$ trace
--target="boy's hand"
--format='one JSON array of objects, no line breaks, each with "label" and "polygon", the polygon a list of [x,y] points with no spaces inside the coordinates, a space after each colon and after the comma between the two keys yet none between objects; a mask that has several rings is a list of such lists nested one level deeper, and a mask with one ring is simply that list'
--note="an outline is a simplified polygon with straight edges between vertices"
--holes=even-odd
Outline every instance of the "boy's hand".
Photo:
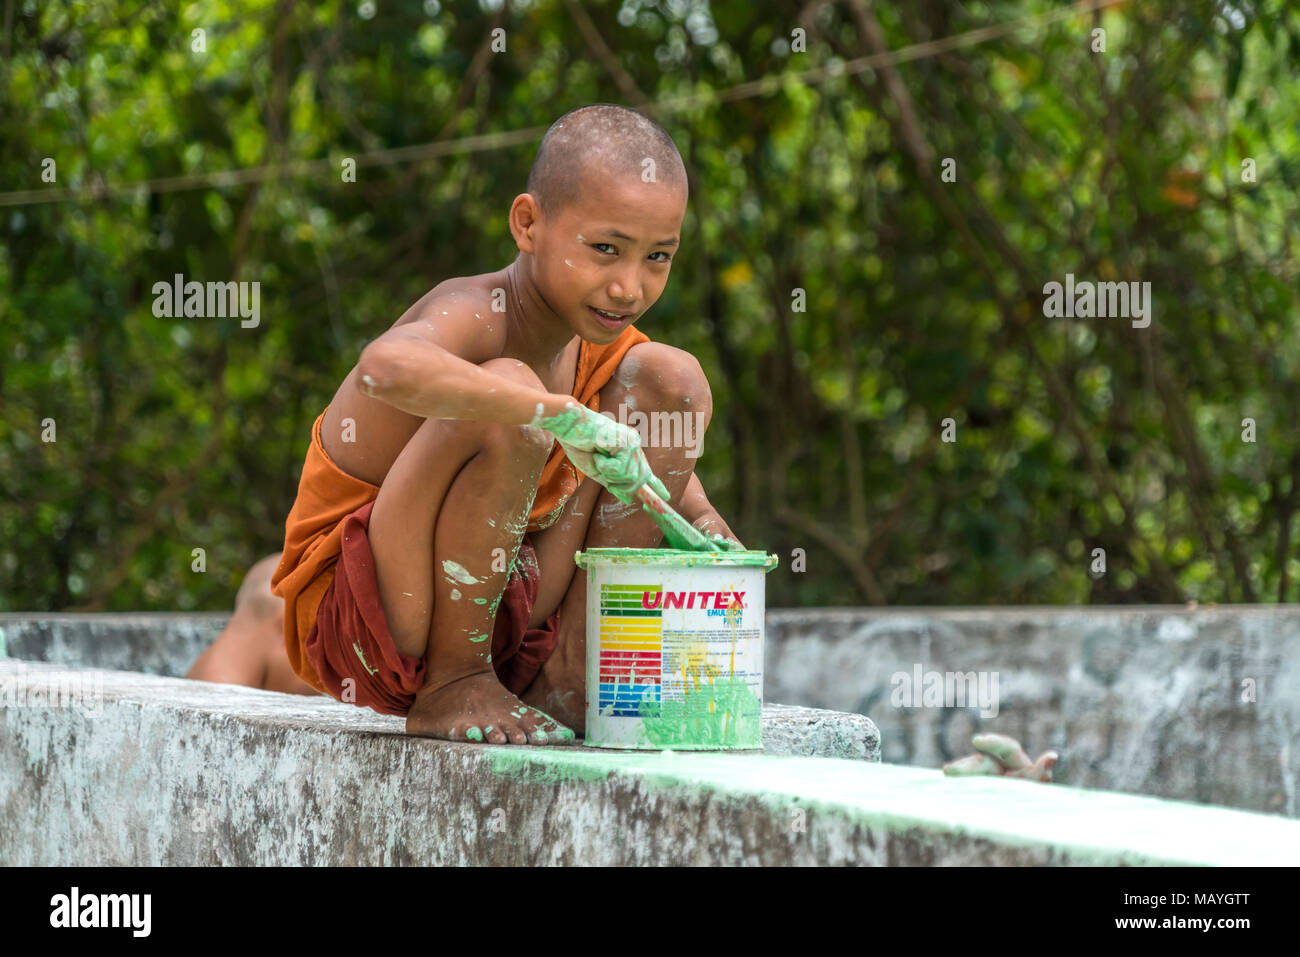
[{"label": "boy's hand", "polygon": [[1052,781],[1052,771],[1059,758],[1056,751],[1047,751],[1033,763],[1017,740],[1004,735],[988,733],[974,735],[971,742],[978,753],[948,763],[943,766],[943,773],[948,776],[994,775],[1040,781],[1046,783]]},{"label": "boy's hand", "polygon": [[742,544],[719,533],[713,533],[707,537],[716,550],[737,551],[747,550]]},{"label": "boy's hand", "polygon": [[636,431],[575,402],[569,402],[561,414],[550,417],[535,415],[528,425],[543,429],[555,435],[571,462],[584,474],[591,476],[625,504],[633,504],[638,489],[647,484],[665,501],[671,501],[667,489],[653,473],[640,447],[640,436]]}]

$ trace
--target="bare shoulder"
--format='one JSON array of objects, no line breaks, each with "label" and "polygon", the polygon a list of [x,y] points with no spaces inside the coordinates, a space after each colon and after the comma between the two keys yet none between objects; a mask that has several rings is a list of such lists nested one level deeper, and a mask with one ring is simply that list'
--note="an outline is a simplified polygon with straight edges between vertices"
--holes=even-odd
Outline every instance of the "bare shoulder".
[{"label": "bare shoulder", "polygon": [[402,338],[415,336],[434,342],[461,358],[477,364],[502,355],[506,337],[504,314],[493,310],[494,290],[505,285],[501,273],[489,273],[470,277],[455,277],[438,284],[407,310],[384,335]]},{"label": "bare shoulder", "polygon": [[[400,343],[430,342],[467,361],[479,364],[504,354],[506,333],[503,313],[493,311],[494,289],[505,284],[501,272],[467,277],[456,277],[441,282],[412,305],[378,339]],[[392,463],[424,420],[362,394],[355,364],[333,397],[321,426],[321,441],[326,452],[343,471],[372,484],[379,485]]]}]

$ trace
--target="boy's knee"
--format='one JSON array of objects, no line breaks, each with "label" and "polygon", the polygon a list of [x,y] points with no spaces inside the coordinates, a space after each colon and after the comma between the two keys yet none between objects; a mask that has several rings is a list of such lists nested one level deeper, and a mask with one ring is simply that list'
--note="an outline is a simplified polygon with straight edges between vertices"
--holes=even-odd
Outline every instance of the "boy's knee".
[{"label": "boy's knee", "polygon": [[479,367],[497,376],[511,380],[543,391],[547,391],[536,372],[525,363],[517,359],[503,356],[487,360],[479,365]]},{"label": "boy's knee", "polygon": [[696,413],[706,425],[712,414],[712,398],[709,383],[696,357],[687,351],[662,343],[651,342],[638,344],[629,350],[624,360],[633,359],[629,373],[619,376],[620,381],[634,391],[644,401],[646,409],[677,410]]},{"label": "boy's knee", "polygon": [[[549,455],[554,443],[554,436],[544,430],[525,425],[508,425],[497,423],[475,423],[483,427],[483,434],[486,444],[497,450],[513,452],[521,450],[527,455]],[[496,375],[541,391],[549,391],[531,367],[519,360],[508,357],[498,357],[481,363],[480,367]]]}]

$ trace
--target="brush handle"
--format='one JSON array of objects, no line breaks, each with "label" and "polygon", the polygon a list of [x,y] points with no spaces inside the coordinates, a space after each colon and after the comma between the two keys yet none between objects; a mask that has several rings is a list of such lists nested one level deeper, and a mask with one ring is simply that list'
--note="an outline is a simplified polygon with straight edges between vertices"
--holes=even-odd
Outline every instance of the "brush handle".
[{"label": "brush handle", "polygon": [[647,484],[638,489],[635,497],[661,528],[664,532],[666,541],[674,548],[697,551],[713,551],[713,546],[702,532],[691,525]]}]

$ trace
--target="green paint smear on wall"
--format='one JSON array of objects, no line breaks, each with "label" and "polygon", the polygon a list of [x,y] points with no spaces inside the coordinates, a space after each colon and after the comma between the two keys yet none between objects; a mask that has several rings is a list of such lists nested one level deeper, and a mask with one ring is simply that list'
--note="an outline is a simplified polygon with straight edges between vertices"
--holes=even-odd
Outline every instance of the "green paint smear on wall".
[{"label": "green paint smear on wall", "polygon": [[560,761],[551,761],[549,752],[543,749],[531,750],[497,750],[490,754],[492,771],[496,774],[539,783],[552,784],[606,780],[613,769],[607,765]]},{"label": "green paint smear on wall", "polygon": [[795,808],[804,809],[810,833],[846,826],[908,836],[940,846],[956,836],[1039,850],[1052,863],[1115,865],[1232,865],[1294,862],[1300,842],[1300,823],[1276,816],[1139,796],[996,778],[950,778],[933,769],[824,758],[722,752],[685,754],[672,751],[600,751],[584,748],[510,748],[490,755],[492,771],[502,776],[551,784],[605,782],[613,775],[613,795],[631,786],[746,805],[756,801],[787,822]]},{"label": "green paint smear on wall", "polygon": [[694,749],[761,748],[761,703],[744,679],[729,676],[702,683],[695,691],[688,688],[683,701],[656,701],[643,698],[638,709],[642,718],[641,744],[659,748]]}]

